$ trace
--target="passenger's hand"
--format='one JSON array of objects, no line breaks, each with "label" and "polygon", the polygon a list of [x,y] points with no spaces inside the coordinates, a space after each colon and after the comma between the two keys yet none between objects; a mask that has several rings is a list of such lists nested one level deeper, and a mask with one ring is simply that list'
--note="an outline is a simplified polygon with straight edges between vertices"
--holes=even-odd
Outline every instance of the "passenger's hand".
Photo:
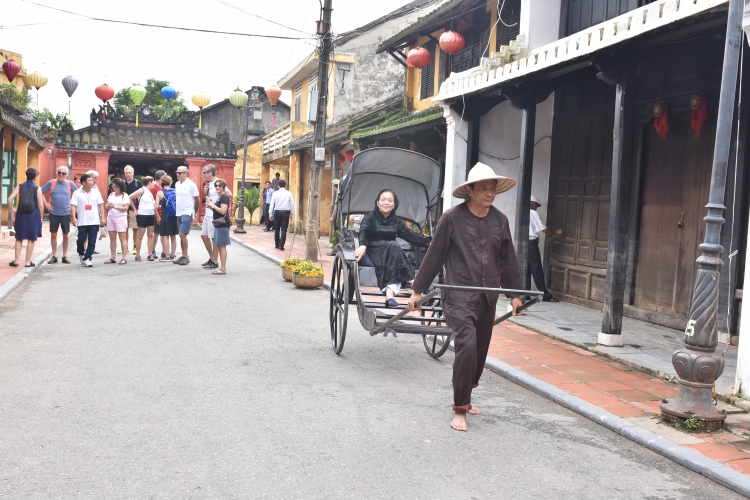
[{"label": "passenger's hand", "polygon": [[512,315],[515,316],[523,315],[523,311],[518,311],[518,308],[522,306],[522,302],[520,298],[518,297],[513,297],[511,300],[511,304],[513,308],[513,312]]},{"label": "passenger's hand", "polygon": [[418,292],[412,292],[412,294],[408,302],[408,303],[407,307],[409,311],[416,311],[421,309],[421,305],[419,308],[415,304],[422,299],[422,294]]},{"label": "passenger's hand", "polygon": [[362,256],[366,253],[366,246],[364,245],[360,245],[354,252],[354,254],[358,261],[360,260]]}]

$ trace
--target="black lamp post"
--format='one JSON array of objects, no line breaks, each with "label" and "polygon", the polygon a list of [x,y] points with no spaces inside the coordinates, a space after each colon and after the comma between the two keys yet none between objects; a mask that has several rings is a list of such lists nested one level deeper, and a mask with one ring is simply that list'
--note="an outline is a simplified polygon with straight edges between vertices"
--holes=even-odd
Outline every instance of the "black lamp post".
[{"label": "black lamp post", "polygon": [[243,234],[247,232],[244,228],[245,221],[244,217],[245,185],[248,141],[249,117],[250,103],[255,108],[261,91],[254,85],[250,91],[250,98],[245,105],[245,115],[246,119],[245,124],[244,150],[243,159],[241,186],[239,189],[239,215],[236,221],[236,227],[234,231],[236,233]]}]

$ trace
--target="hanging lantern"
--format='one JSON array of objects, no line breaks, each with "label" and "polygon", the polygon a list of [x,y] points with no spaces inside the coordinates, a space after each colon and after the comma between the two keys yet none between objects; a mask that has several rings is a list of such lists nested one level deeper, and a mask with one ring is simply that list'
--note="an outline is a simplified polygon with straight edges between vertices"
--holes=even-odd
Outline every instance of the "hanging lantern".
[{"label": "hanging lantern", "polygon": [[450,55],[458,53],[464,49],[465,43],[465,39],[460,33],[448,30],[441,35],[439,39],[439,44],[442,51]]},{"label": "hanging lantern", "polygon": [[160,93],[163,98],[167,100],[166,114],[169,115],[170,100],[175,98],[177,94],[176,90],[170,86],[166,86],[161,89]]},{"label": "hanging lantern", "polygon": [[19,64],[13,60],[9,60],[2,64],[2,69],[8,79],[11,84],[17,75],[21,69]]},{"label": "hanging lantern", "polygon": [[275,107],[281,95],[282,91],[276,84],[274,84],[265,91],[268,99],[272,106],[272,130],[275,126]]},{"label": "hanging lantern", "polygon": [[247,94],[239,89],[239,86],[229,95],[229,100],[232,105],[238,108],[238,125],[241,124],[241,119],[240,117],[241,113],[240,108],[244,107],[247,103],[249,99]]},{"label": "hanging lantern", "polygon": [[72,76],[67,76],[61,82],[66,92],[69,97],[69,111],[68,115],[70,115],[70,99],[77,88],[78,84],[78,80]]},{"label": "hanging lantern", "polygon": [[342,154],[338,154],[337,161],[339,165],[343,164],[346,160],[345,156]]},{"label": "hanging lantern", "polygon": [[139,119],[138,107],[140,106],[144,99],[147,94],[147,90],[143,87],[139,85],[135,85],[130,88],[129,93],[131,97],[133,103],[136,107],[136,127],[138,127]]},{"label": "hanging lantern", "polygon": [[201,91],[195,93],[191,98],[192,103],[201,110],[199,117],[199,130],[202,130],[202,111],[203,107],[208,106],[211,100],[209,95]]},{"label": "hanging lantern", "polygon": [[411,67],[416,68],[420,68],[426,66],[430,63],[431,59],[431,54],[426,48],[422,47],[417,47],[410,50],[407,57],[407,64]]},{"label": "hanging lantern", "polygon": [[349,150],[344,154],[346,161],[350,162],[353,160],[354,154],[355,154],[353,150]]},{"label": "hanging lantern", "polygon": [[28,80],[31,86],[37,89],[37,111],[39,108],[39,101],[38,92],[41,87],[45,86],[48,82],[48,78],[44,75],[36,71],[28,76]]},{"label": "hanging lantern", "polygon": [[[95,88],[95,92],[96,96],[101,100],[102,100],[105,105],[107,101],[113,98],[115,94],[115,90],[109,86],[106,83]],[[106,105],[105,107],[103,113],[103,118],[106,122]]]}]

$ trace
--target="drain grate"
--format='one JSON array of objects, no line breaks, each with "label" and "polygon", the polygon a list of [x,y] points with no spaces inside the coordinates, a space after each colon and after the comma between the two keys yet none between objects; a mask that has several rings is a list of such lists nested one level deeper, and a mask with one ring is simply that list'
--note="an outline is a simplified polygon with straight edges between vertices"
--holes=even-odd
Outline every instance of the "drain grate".
[{"label": "drain grate", "polygon": [[558,326],[557,328],[564,331],[572,331],[572,328],[566,327],[562,327]]}]

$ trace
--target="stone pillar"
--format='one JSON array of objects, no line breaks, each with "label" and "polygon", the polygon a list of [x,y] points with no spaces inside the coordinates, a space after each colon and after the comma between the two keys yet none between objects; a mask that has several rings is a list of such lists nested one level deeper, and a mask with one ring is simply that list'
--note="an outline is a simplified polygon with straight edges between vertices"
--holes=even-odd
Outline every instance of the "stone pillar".
[{"label": "stone pillar", "polygon": [[444,171],[443,194],[443,212],[462,201],[452,197],[452,193],[455,188],[466,180],[466,176],[467,166],[466,162],[467,154],[467,146],[461,135],[462,130],[465,134],[467,127],[467,123],[461,119],[461,116],[445,104],[441,104],[444,110],[444,117],[446,121],[446,153]]}]

